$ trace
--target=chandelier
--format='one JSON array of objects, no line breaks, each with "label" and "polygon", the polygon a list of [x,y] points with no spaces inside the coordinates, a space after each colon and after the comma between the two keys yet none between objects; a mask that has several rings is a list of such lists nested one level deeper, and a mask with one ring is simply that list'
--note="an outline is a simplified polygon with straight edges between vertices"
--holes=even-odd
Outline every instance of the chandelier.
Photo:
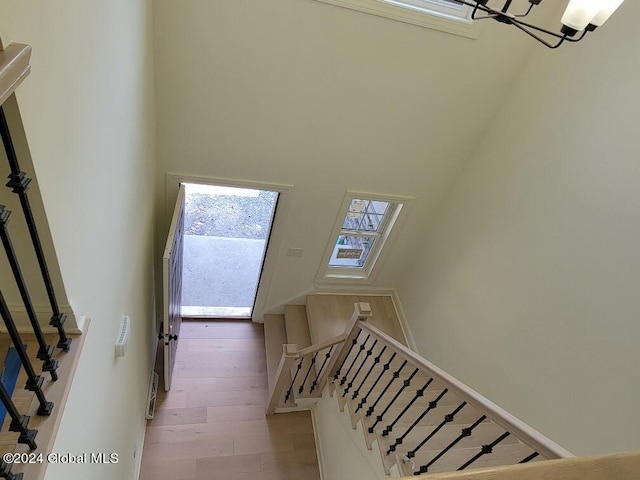
[{"label": "chandelier", "polygon": [[522,12],[514,13],[510,10],[512,6],[513,0],[506,0],[501,8],[488,6],[489,0],[453,0],[454,2],[472,7],[472,20],[492,19],[505,24],[512,25],[550,48],[557,48],[565,42],[577,42],[583,39],[588,32],[594,31],[597,27],[602,26],[625,0],[570,0],[561,20],[563,26],[558,33],[550,30],[536,26],[524,20],[542,0],[528,0],[529,4],[528,8],[524,8]]}]

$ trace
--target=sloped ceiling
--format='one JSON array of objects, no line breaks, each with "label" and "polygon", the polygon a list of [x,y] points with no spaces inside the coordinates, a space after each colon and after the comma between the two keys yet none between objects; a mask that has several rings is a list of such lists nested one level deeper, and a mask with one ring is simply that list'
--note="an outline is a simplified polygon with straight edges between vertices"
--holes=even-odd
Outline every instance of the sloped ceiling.
[{"label": "sloped ceiling", "polygon": [[[309,0],[271,0],[267,2],[183,0],[155,0],[154,8],[159,205],[166,211],[166,172],[232,179],[293,184],[292,204],[279,248],[277,266],[271,280],[267,307],[274,307],[314,287],[315,276],[346,190],[410,196],[416,199],[409,217],[373,286],[392,287],[420,245],[420,239],[442,197],[490,122],[532,49],[541,47],[512,29],[494,25],[482,25],[479,39],[473,40]],[[287,245],[306,249],[303,258],[285,257]],[[158,228],[160,238],[164,235],[169,221],[163,217]]]}]

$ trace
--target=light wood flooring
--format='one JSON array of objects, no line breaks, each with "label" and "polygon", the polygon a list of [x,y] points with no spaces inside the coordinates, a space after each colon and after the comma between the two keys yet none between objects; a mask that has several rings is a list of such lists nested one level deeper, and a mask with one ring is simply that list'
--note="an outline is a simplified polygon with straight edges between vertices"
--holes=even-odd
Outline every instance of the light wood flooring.
[{"label": "light wood flooring", "polygon": [[310,412],[296,412],[265,417],[265,407],[268,394],[263,326],[249,321],[192,321],[183,323],[178,348],[171,392],[159,392],[154,419],[148,422],[143,453],[140,480],[300,480],[320,480]]},{"label": "light wood flooring", "polygon": [[406,340],[391,297],[387,295],[376,296],[358,295],[337,295],[317,294],[307,296],[307,313],[309,320],[310,339],[312,344],[316,344],[342,334],[354,310],[354,303],[359,302],[369,303],[373,315],[367,322],[381,330],[400,342],[406,345]]}]

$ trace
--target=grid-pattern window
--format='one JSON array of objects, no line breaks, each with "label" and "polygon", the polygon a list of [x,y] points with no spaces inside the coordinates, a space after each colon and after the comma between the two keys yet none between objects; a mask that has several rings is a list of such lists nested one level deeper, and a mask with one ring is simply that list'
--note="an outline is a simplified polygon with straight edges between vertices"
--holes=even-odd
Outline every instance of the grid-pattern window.
[{"label": "grid-pattern window", "polygon": [[355,198],[350,203],[345,216],[340,233],[337,238],[333,254],[329,262],[329,267],[346,268],[365,268],[370,252],[377,246],[378,240],[382,235],[390,213],[394,210],[395,205],[387,202]]},{"label": "grid-pattern window", "polygon": [[347,191],[330,235],[326,251],[316,277],[318,283],[372,283],[380,270],[385,257],[389,254],[389,248],[399,229],[406,220],[413,198],[386,194],[374,194],[351,191]]}]

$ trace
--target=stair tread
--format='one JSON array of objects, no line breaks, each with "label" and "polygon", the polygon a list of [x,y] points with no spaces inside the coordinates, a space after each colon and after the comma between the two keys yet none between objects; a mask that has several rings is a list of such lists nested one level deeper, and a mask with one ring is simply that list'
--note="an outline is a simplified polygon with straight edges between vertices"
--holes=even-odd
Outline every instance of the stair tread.
[{"label": "stair tread", "polygon": [[270,389],[275,383],[275,375],[280,361],[282,357],[283,349],[282,345],[287,343],[284,314],[264,314],[264,321],[265,348],[267,359],[267,365],[268,381]]},{"label": "stair tread", "polygon": [[369,323],[383,331],[403,344],[407,343],[394,307],[391,296],[385,295],[378,296],[358,295],[337,295],[318,294],[307,296],[307,303],[306,307],[309,320],[309,328],[312,342],[315,344],[342,334],[354,310],[354,303],[365,302],[369,303],[373,316],[369,319]]},{"label": "stair tread", "polygon": [[286,329],[286,333],[287,343],[293,344],[297,344],[299,349],[305,348],[311,345],[311,339],[308,322],[306,308],[304,305],[285,305],[284,310],[284,318]]}]

